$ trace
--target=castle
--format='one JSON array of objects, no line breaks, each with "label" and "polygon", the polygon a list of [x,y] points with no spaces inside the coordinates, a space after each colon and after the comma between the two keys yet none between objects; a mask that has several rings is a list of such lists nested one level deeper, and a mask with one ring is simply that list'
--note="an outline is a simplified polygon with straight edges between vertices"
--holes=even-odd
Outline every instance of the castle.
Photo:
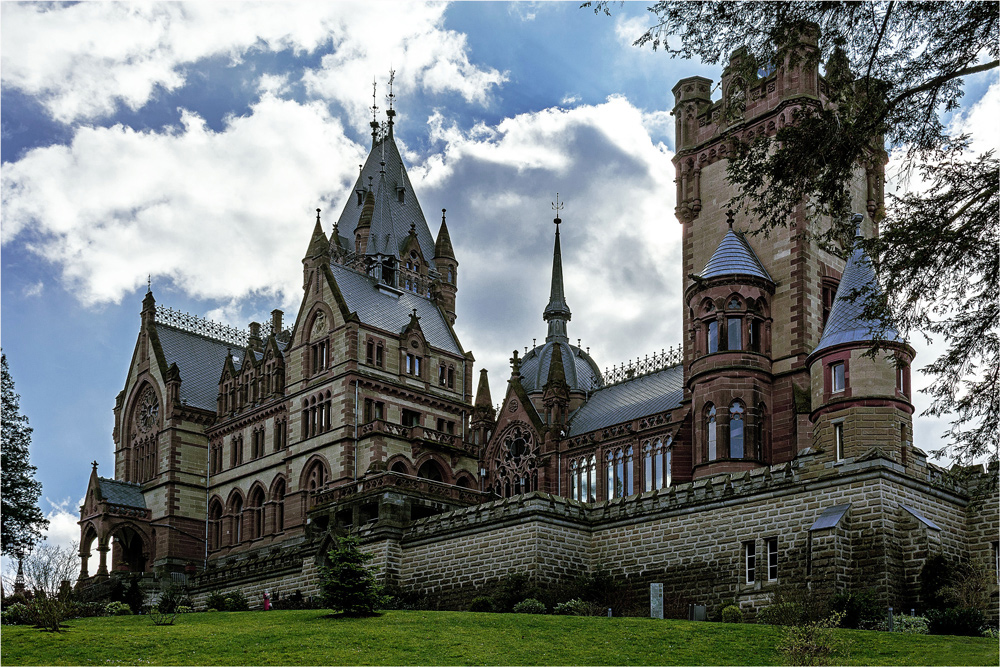
[{"label": "castle", "polygon": [[[727,597],[752,610],[780,583],[824,593],[874,587],[887,605],[920,606],[918,574],[932,554],[997,561],[1000,527],[995,498],[982,509],[911,443],[910,346],[890,330],[887,352],[869,356],[871,323],[862,318],[861,305],[840,297],[876,282],[871,264],[858,247],[844,260],[799,232],[812,224],[803,209],[767,238],[743,234],[751,223],[724,209],[734,193],[725,176],[730,141],[775,132],[801,107],[827,103],[827,84],[813,58],[797,57],[747,85],[736,75],[739,51],[721,78],[722,100],[711,101],[711,80],[693,76],[675,85],[677,217],[683,228],[683,346],[606,375],[568,334],[572,311],[565,298],[558,216],[555,227],[550,299],[541,314],[548,330],[543,343],[512,359],[507,391],[497,411],[486,378],[455,334],[459,269],[444,212],[436,236],[429,230],[394,139],[394,110],[383,124],[372,121],[372,149],[329,236],[318,214],[302,263],[303,300],[289,327],[278,309],[267,324],[237,330],[160,307],[147,293],[125,387],[115,400],[115,468],[113,480],[92,471],[81,513],[80,587],[99,583],[115,571],[154,573],[183,580],[195,597],[240,587],[254,601],[263,592],[316,594],[319,568],[334,533],[357,533],[385,581],[428,596],[442,606],[461,606],[482,586],[512,571],[527,573],[537,584],[556,584],[600,567],[641,594],[657,581],[675,603],[713,604]],[[852,185],[859,236],[877,233],[872,218],[882,205],[884,155],[873,154]],[[815,54],[815,37],[806,34],[793,50]]]}]

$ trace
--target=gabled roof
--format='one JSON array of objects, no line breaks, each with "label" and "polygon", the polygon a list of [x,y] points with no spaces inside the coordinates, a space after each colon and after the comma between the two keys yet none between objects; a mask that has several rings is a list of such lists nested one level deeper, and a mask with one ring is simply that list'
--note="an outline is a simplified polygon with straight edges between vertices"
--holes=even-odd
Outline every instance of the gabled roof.
[{"label": "gabled roof", "polygon": [[373,278],[338,264],[331,264],[330,268],[349,310],[356,313],[361,322],[365,323],[396,334],[401,333],[410,323],[413,310],[420,319],[420,328],[426,340],[431,346],[459,355],[463,352],[453,332],[436,304],[427,298],[408,291],[403,291],[399,294],[389,293],[377,287]]},{"label": "gabled roof", "polygon": [[[835,299],[822,335],[818,344],[813,353],[840,344],[870,342],[874,331],[883,331],[884,340],[894,342],[905,342],[894,328],[863,317],[866,290],[878,293],[880,290],[870,261],[860,245],[856,244],[854,251],[849,259],[838,287]],[[847,296],[857,291],[860,295],[857,299],[852,300]]]},{"label": "gabled roof", "polygon": [[[404,243],[412,223],[415,227],[422,256],[429,261],[434,257],[435,243],[405,170],[399,150],[391,136],[387,136],[373,146],[352,190],[357,191],[366,189],[370,176],[374,182],[379,182],[381,168],[380,162],[384,159],[386,178],[388,199],[395,239],[400,243]],[[338,221],[338,229],[343,233],[352,235],[360,219],[363,206],[358,205],[356,195],[352,195],[348,199]],[[400,203],[394,193],[401,187],[405,188],[404,202]],[[353,249],[353,238],[346,247]]]},{"label": "gabled roof", "polygon": [[757,277],[773,282],[771,278],[742,234],[735,231],[730,227],[716,250],[701,273],[701,278],[706,279],[723,276],[736,275],[741,275]]},{"label": "gabled roof", "polygon": [[679,407],[683,396],[683,365],[679,364],[656,372],[600,389],[591,394],[588,400],[570,416],[569,429],[570,437]]},{"label": "gabled roof", "polygon": [[98,477],[101,496],[103,500],[108,503],[146,509],[145,500],[139,485]]},{"label": "gabled roof", "polygon": [[[155,328],[167,364],[176,363],[181,375],[180,399],[189,406],[213,411],[217,410],[217,403],[219,379],[228,350],[233,349],[234,345],[212,339],[157,322]],[[242,355],[238,348],[233,350],[237,356]]]}]

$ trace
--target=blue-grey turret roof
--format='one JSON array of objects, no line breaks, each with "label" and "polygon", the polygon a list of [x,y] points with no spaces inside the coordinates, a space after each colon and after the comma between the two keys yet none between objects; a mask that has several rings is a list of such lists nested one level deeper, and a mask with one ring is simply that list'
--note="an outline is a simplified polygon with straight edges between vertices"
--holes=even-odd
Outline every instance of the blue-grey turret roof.
[{"label": "blue-grey turret roof", "polygon": [[[870,260],[858,242],[848,261],[837,290],[836,296],[822,335],[814,353],[843,343],[868,343],[872,341],[874,332],[881,332],[881,338],[886,341],[901,343],[905,342],[894,327],[863,317],[866,293],[881,293]],[[852,294],[859,294],[854,300],[848,297]]]},{"label": "blue-grey turret roof", "polygon": [[730,227],[716,250],[701,273],[701,278],[706,279],[724,276],[738,275],[751,276],[774,282],[743,235],[733,230],[731,222]]}]

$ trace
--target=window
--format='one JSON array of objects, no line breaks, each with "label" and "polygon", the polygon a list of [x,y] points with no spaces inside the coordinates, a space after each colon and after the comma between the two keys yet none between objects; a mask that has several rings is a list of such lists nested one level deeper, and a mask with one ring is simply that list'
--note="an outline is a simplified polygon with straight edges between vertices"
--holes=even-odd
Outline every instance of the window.
[{"label": "window", "polygon": [[234,467],[237,465],[242,464],[243,460],[243,454],[242,450],[243,446],[243,441],[242,436],[235,436],[231,439],[230,460],[230,467]]},{"label": "window", "polygon": [[216,474],[222,470],[223,462],[223,446],[221,442],[217,442],[211,445],[210,460],[210,474]]},{"label": "window", "polygon": [[323,340],[311,346],[312,354],[312,369],[314,373],[326,369],[328,362],[328,350],[327,341]]},{"label": "window", "polygon": [[264,447],[264,441],[265,441],[263,428],[255,428],[251,434],[251,459],[256,459],[261,457],[265,454]]},{"label": "window", "polygon": [[707,348],[708,353],[714,353],[719,351],[718,320],[713,320],[708,323],[707,334],[708,335]]},{"label": "window", "polygon": [[411,353],[406,354],[406,373],[420,378],[421,372],[420,368],[421,364],[421,357],[418,356]]},{"label": "window", "polygon": [[274,424],[274,451],[279,451],[287,447],[287,422],[283,419],[279,420],[276,420]]},{"label": "window", "polygon": [[843,424],[844,423],[841,422],[833,424],[834,432],[834,445],[836,460],[840,461],[844,459],[844,447]]},{"label": "window", "polygon": [[831,377],[831,391],[835,393],[845,391],[845,366],[844,362],[836,362],[830,365]]},{"label": "window", "polygon": [[644,491],[656,490],[666,488],[671,485],[671,461],[672,457],[671,440],[669,437],[665,446],[659,438],[652,443],[647,443],[644,448],[644,462],[645,478]]},{"label": "window", "polygon": [[836,280],[831,278],[824,278],[822,286],[822,324],[824,328],[833,306],[836,294],[838,284]]},{"label": "window", "polygon": [[778,577],[778,543],[777,538],[770,538],[766,540],[768,564],[768,581],[777,581]]},{"label": "window", "polygon": [[454,434],[455,426],[455,422],[447,420],[443,418],[437,418],[437,431],[450,434]]},{"label": "window", "polygon": [[730,408],[729,437],[729,457],[733,459],[740,459],[744,458],[744,418],[743,420],[744,409],[740,401],[734,401]]},{"label": "window", "polygon": [[742,349],[742,339],[741,335],[742,329],[742,318],[736,317],[727,317],[727,350],[738,350]]},{"label": "window", "polygon": [[748,541],[743,543],[744,558],[745,566],[745,583],[750,584],[755,583],[756,567],[756,546],[754,541]]},{"label": "window", "polygon": [[756,352],[762,352],[761,337],[761,321],[757,319],[751,319],[749,326],[749,350]]},{"label": "window", "polygon": [[370,365],[374,365],[375,353],[375,346],[373,341],[369,340],[366,345],[366,362]]},{"label": "window", "polygon": [[420,413],[407,409],[403,409],[401,422],[403,426],[412,427],[420,426]]},{"label": "window", "polygon": [[364,411],[363,420],[365,424],[376,420],[380,420],[384,419],[384,403],[380,401],[365,398],[364,403]]},{"label": "window", "polygon": [[711,461],[717,459],[717,443],[716,420],[716,409],[713,404],[709,404],[707,412],[706,426],[707,430],[707,460]]},{"label": "window", "polygon": [[634,477],[633,446],[622,448],[607,453],[608,499],[625,497],[634,493]]},{"label": "window", "polygon": [[572,461],[570,467],[570,497],[581,502],[596,502],[596,456],[586,457]]},{"label": "window", "polygon": [[575,460],[570,463],[570,473],[569,482],[570,498],[576,500],[581,500],[581,492],[579,475],[580,471],[580,464],[578,460]]},{"label": "window", "polygon": [[449,367],[447,375],[447,384],[448,388],[453,389],[455,385],[455,372],[454,368]]}]

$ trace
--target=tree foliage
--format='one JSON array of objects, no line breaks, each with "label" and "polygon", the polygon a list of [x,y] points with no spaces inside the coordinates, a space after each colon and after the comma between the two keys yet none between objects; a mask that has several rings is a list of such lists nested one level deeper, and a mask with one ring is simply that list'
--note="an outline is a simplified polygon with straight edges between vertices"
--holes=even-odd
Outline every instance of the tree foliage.
[{"label": "tree foliage", "polygon": [[324,604],[335,611],[340,611],[349,616],[364,616],[373,614],[385,604],[381,586],[376,579],[374,571],[366,564],[374,557],[359,550],[357,537],[337,537],[334,548],[328,552],[329,565],[321,567],[321,585]]},{"label": "tree foliage", "polygon": [[[967,76],[998,69],[1000,3],[991,2],[885,2],[736,2],[663,1],[648,7],[656,21],[634,44],[665,50],[672,57],[697,58],[708,64],[724,63],[735,50],[744,49],[735,76],[756,82],[759,72],[802,57],[822,62],[830,93],[827,104],[807,106],[775,136],[736,145],[728,165],[728,178],[739,190],[731,204],[758,222],[757,233],[785,225],[794,211],[805,209],[807,216],[828,216],[838,223],[818,241],[845,254],[852,234],[849,184],[858,165],[884,159],[883,148],[890,150],[893,168],[910,190],[901,196],[890,195],[887,206],[873,215],[881,235],[863,242],[882,283],[883,293],[854,296],[865,300],[866,315],[879,315],[887,327],[873,333],[873,353],[880,348],[890,325],[905,335],[918,331],[941,336],[948,349],[922,371],[934,378],[927,391],[934,401],[925,414],[952,416],[946,445],[936,452],[964,465],[986,460],[992,464],[991,488],[997,488],[997,425],[1000,421],[1000,340],[998,336],[1000,237],[997,220],[1000,164],[992,151],[979,151],[950,115],[959,110]],[[819,49],[812,53],[787,48],[816,25]],[[611,2],[584,3],[599,12],[611,14]]]},{"label": "tree foliage", "polygon": [[28,552],[42,538],[41,531],[48,523],[38,505],[42,485],[34,478],[36,468],[30,464],[29,449],[32,430],[26,417],[20,413],[19,395],[15,393],[5,354],[0,356],[2,395],[2,443],[0,447],[0,502],[2,554],[15,557]]},{"label": "tree foliage", "polygon": [[[80,572],[81,567],[78,543],[64,546],[44,543],[37,546],[29,553],[25,555],[22,561],[25,589],[32,592],[42,592],[51,597],[57,596],[64,581],[75,582]],[[13,590],[18,566],[16,560],[11,560],[3,578],[5,591]]]}]

